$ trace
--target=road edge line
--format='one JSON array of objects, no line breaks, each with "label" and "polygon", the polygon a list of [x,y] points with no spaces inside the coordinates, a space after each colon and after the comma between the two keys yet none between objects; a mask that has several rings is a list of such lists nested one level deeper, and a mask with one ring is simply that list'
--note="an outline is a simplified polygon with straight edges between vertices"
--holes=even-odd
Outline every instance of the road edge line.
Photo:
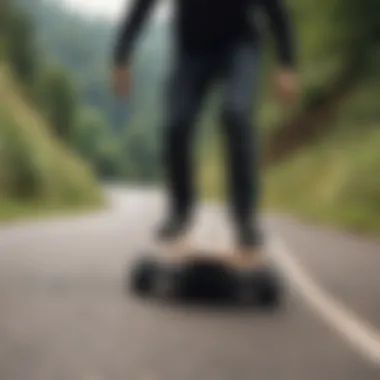
[{"label": "road edge line", "polygon": [[336,332],[367,360],[380,367],[380,332],[374,328],[371,324],[358,316],[335,298],[330,295],[320,286],[313,279],[302,267],[302,266],[291,252],[283,240],[277,237],[272,237],[269,242],[270,253],[281,267],[288,278],[293,284],[296,290],[330,326]]}]

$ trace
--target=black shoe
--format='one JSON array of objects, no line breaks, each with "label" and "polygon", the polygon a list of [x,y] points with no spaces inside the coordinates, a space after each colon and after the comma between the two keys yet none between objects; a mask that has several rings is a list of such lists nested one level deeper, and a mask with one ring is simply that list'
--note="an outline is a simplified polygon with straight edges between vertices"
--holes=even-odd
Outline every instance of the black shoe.
[{"label": "black shoe", "polygon": [[238,241],[237,243],[239,247],[240,248],[248,251],[252,249],[259,248],[262,246],[262,238],[258,231],[250,226],[242,226],[238,231]]},{"label": "black shoe", "polygon": [[158,228],[157,235],[158,239],[162,241],[166,241],[176,239],[184,235],[187,229],[187,220],[184,218],[171,218]]}]

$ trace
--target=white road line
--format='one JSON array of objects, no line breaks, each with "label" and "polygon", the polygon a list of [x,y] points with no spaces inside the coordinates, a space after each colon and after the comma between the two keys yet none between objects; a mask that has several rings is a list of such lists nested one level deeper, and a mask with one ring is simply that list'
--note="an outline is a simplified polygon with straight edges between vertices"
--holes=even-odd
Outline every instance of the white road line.
[{"label": "white road line", "polygon": [[269,242],[270,253],[288,277],[289,281],[295,286],[296,291],[300,292],[305,299],[324,320],[346,341],[367,360],[380,367],[380,332],[378,331],[366,321],[360,318],[321,288],[304,270],[302,266],[290,251],[281,239],[274,237]]}]

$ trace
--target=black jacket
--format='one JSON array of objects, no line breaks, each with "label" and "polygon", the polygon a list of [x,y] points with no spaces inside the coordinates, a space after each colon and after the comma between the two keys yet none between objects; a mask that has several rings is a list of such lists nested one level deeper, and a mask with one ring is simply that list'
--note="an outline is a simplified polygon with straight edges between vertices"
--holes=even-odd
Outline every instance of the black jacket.
[{"label": "black jacket", "polygon": [[[273,33],[279,60],[283,65],[292,66],[295,60],[289,17],[282,0],[174,0],[175,7],[174,14],[176,40],[182,48],[195,51],[205,49],[216,49],[235,39],[257,39],[259,32],[257,24],[253,20],[253,11],[260,8],[266,15]],[[134,0],[131,9],[124,18],[119,31],[115,51],[115,64],[124,64],[129,60],[133,49],[134,43],[156,0]]]}]

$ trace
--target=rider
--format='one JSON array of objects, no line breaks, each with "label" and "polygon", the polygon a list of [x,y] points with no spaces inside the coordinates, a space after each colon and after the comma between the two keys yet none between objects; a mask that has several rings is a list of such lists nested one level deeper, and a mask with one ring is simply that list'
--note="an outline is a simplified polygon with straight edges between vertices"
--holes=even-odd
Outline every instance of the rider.
[{"label": "rider", "polygon": [[[193,207],[194,196],[191,154],[195,122],[205,95],[217,78],[224,84],[223,99],[220,115],[221,126],[226,139],[228,158],[229,188],[233,217],[235,222],[238,251],[243,254],[250,253],[250,257],[261,258],[262,240],[258,225],[259,169],[256,127],[251,122],[255,101],[255,92],[258,88],[259,66],[261,48],[260,31],[257,15],[267,16],[274,39],[279,67],[275,79],[281,100],[294,101],[298,93],[298,83],[295,62],[294,46],[289,17],[282,0],[175,0],[174,21],[174,46],[175,64],[171,74],[166,102],[165,141],[164,157],[171,203],[168,219],[159,230],[159,237],[165,241],[173,241],[183,236],[187,230]],[[131,77],[129,65],[135,42],[156,0],[135,0],[121,25],[115,49],[113,81],[115,92],[120,96],[129,92]]]}]

